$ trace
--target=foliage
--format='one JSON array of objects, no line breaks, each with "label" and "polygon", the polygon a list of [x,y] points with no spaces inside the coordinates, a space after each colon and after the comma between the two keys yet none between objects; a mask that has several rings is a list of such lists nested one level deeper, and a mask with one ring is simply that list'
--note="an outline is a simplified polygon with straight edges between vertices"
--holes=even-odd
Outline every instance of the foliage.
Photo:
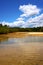
[{"label": "foliage", "polygon": [[5,34],[15,32],[43,32],[43,27],[39,27],[35,28],[36,27],[32,28],[24,28],[14,27],[10,27],[6,25],[2,26],[4,25],[0,24],[0,34]]}]

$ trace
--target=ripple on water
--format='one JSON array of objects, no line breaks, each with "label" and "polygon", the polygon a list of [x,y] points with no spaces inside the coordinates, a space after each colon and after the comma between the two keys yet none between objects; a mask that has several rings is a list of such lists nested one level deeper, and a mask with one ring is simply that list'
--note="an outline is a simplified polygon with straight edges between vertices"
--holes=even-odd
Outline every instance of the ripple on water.
[{"label": "ripple on water", "polygon": [[20,38],[9,38],[6,40],[0,42],[0,65],[15,65],[13,64],[18,65],[43,65],[43,37],[34,37],[28,36],[30,37]]}]

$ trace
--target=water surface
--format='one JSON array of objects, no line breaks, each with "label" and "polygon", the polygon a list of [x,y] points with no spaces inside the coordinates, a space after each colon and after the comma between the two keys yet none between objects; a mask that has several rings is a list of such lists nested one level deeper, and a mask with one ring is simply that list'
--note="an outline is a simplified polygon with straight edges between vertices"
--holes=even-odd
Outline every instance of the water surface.
[{"label": "water surface", "polygon": [[27,36],[29,37],[17,38],[9,38],[2,40],[0,40],[0,65],[43,65],[43,37],[33,36]]},{"label": "water surface", "polygon": [[43,37],[35,36],[27,36],[29,37],[17,38],[6,38],[3,40],[4,39],[0,40],[0,44],[7,44],[20,43],[26,43],[39,42],[43,42]]}]

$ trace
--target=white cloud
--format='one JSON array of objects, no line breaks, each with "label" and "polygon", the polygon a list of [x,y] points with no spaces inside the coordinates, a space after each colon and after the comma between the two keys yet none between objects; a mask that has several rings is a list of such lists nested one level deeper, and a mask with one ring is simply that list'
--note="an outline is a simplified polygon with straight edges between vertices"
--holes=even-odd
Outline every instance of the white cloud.
[{"label": "white cloud", "polygon": [[15,20],[19,21],[23,21],[25,19],[21,17]]},{"label": "white cloud", "polygon": [[1,22],[3,26],[4,25],[12,26],[13,22],[12,23],[10,22],[3,21]]},{"label": "white cloud", "polygon": [[19,9],[24,13],[19,16],[23,17],[26,17],[34,15],[39,14],[40,10],[36,5],[29,4],[27,5],[20,5]]},{"label": "white cloud", "polygon": [[2,24],[3,25],[7,25],[11,27],[22,27],[23,26],[25,22],[21,20],[18,21],[10,22],[3,21]]},{"label": "white cloud", "polygon": [[[43,12],[41,15],[40,13],[41,9],[40,9],[35,5],[30,4],[26,5],[20,5],[19,9],[24,13],[20,15],[21,16],[17,18],[16,21],[10,23],[5,21],[2,22],[3,25],[8,25],[14,27],[25,27],[23,28],[28,27],[36,27],[43,26]],[[37,16],[37,14],[38,14],[38,15]],[[36,16],[33,16],[34,15]]]},{"label": "white cloud", "polygon": [[23,26],[25,22],[21,20],[17,21],[14,21],[13,23],[15,27],[22,27]]},{"label": "white cloud", "polygon": [[42,19],[43,21],[43,14],[38,15],[40,16],[36,16],[32,18],[32,17],[27,20],[27,21],[33,23],[31,22],[36,23],[34,22],[39,23]]},{"label": "white cloud", "polygon": [[36,27],[43,26],[43,14],[42,14],[38,16],[36,16],[33,18],[28,19],[25,24],[24,27]]}]

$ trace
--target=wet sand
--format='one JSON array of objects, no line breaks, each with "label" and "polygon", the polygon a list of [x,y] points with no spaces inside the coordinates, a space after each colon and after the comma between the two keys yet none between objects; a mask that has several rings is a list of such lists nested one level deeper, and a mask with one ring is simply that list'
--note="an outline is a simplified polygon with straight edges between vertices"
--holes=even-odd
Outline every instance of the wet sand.
[{"label": "wet sand", "polygon": [[28,34],[32,36],[43,36],[43,32],[29,32]]},{"label": "wet sand", "polygon": [[5,45],[1,44],[0,47],[0,65],[43,65],[43,43],[18,43],[14,44],[7,44],[9,45],[3,44]]},{"label": "wet sand", "polygon": [[4,40],[8,38],[21,38],[29,36],[43,36],[43,32],[14,32],[14,33],[2,34],[0,34],[0,40]]},{"label": "wet sand", "polygon": [[14,32],[14,33],[2,34],[0,34],[0,40],[3,36],[3,38],[8,37],[12,37],[10,38],[14,37],[12,38],[18,38],[26,36],[43,36],[43,32]]}]

